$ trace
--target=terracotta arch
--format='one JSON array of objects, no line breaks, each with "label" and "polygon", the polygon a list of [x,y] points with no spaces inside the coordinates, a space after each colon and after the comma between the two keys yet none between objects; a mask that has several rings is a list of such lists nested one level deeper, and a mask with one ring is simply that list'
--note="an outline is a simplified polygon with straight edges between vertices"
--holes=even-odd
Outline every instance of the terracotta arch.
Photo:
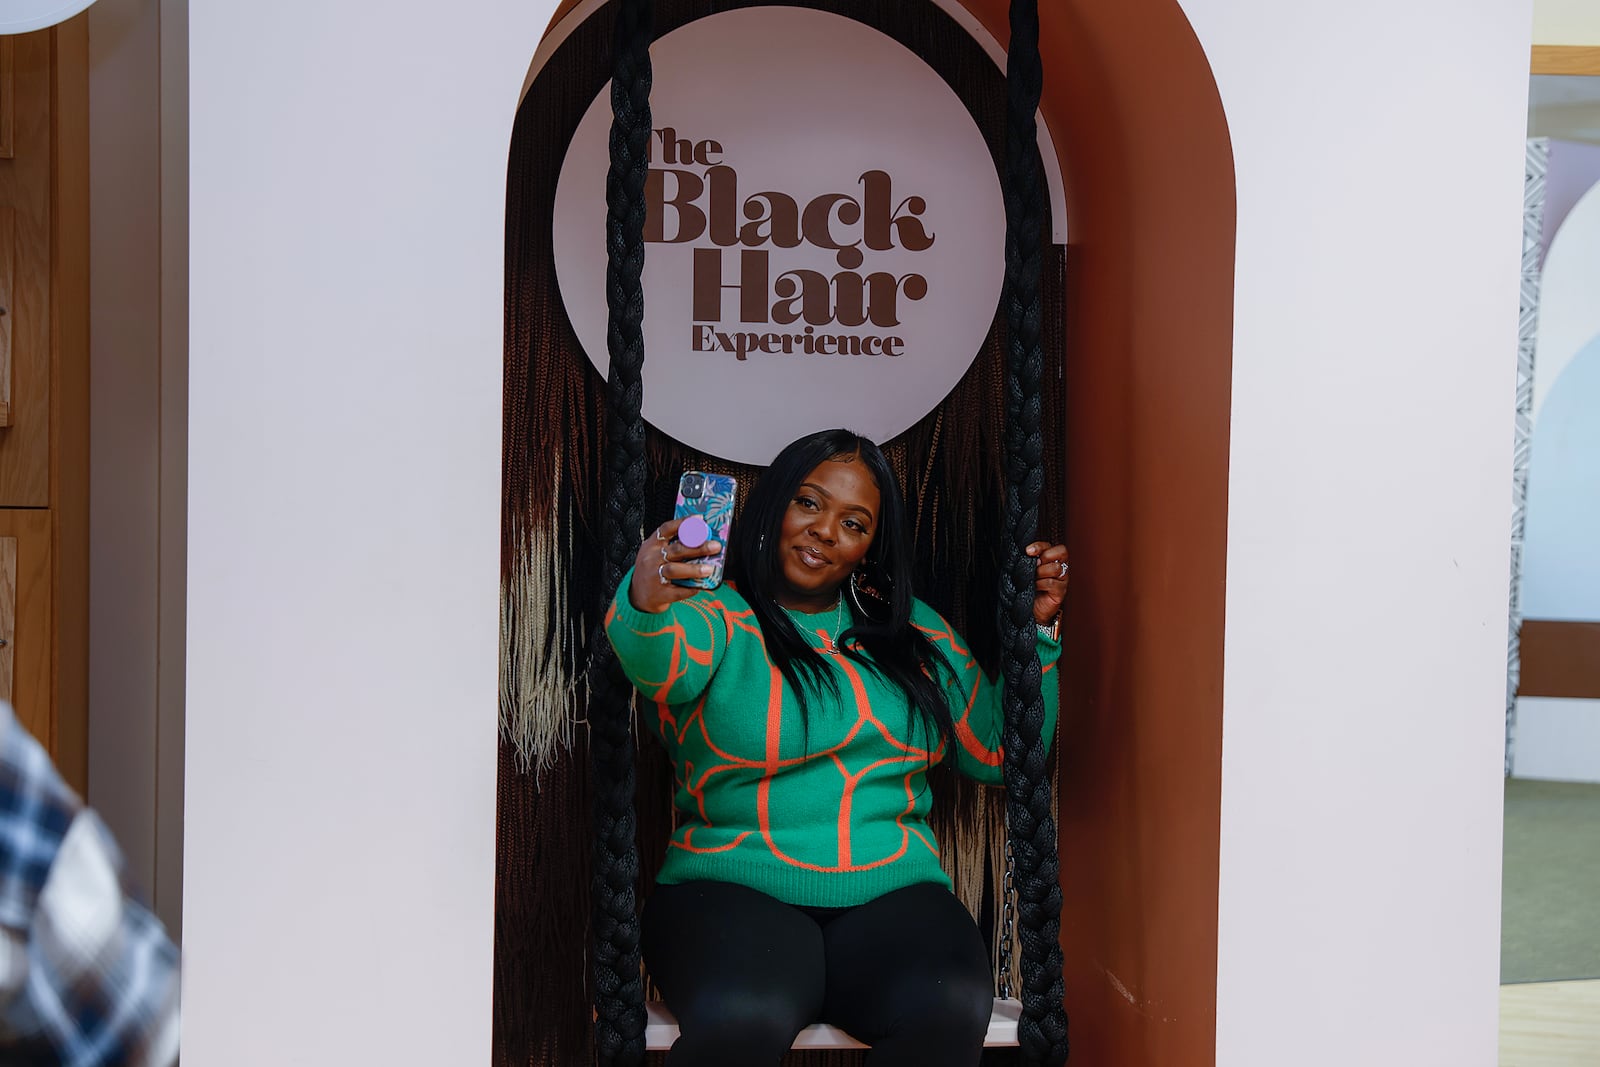
[{"label": "terracotta arch", "polygon": [[[1070,221],[1067,315],[1069,538],[1075,563],[1069,618],[1068,708],[1062,729],[1060,818],[1067,992],[1076,1062],[1134,1067],[1186,1067],[1215,1064],[1224,612],[1236,201],[1231,145],[1221,99],[1202,48],[1177,0],[1065,1],[1040,5],[1045,72],[1043,111],[1062,159]],[[1006,0],[963,0],[1004,41]]]},{"label": "terracotta arch", "polygon": [[[1064,174],[1070,227],[1067,315],[1069,541],[1075,565],[1068,621],[1067,709],[1062,726],[1060,815],[1067,993],[1075,1062],[1122,1067],[1186,1067],[1215,1064],[1224,607],[1235,226],[1234,168],[1225,114],[1208,62],[1178,0],[1056,0],[1041,5],[1045,84],[1042,106]],[[1007,39],[1007,0],[960,0],[1003,44]],[[563,0],[552,27],[583,0]]]}]

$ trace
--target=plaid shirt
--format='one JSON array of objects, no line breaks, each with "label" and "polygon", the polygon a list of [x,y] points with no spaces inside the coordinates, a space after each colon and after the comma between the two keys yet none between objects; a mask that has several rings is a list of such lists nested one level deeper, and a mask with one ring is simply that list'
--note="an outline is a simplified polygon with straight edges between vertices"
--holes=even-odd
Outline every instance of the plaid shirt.
[{"label": "plaid shirt", "polygon": [[121,856],[108,830],[63,782],[45,751],[17,722],[9,706],[0,701],[0,1063],[59,1064],[69,1067],[166,1067],[176,1061],[178,1045],[178,955],[158,919],[134,899],[123,882]]}]

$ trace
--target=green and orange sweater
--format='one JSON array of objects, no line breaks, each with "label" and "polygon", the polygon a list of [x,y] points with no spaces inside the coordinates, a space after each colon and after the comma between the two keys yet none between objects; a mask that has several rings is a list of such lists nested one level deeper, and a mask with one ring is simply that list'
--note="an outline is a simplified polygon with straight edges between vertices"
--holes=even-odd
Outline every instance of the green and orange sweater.
[{"label": "green and orange sweater", "polygon": [[[931,802],[925,771],[946,756],[943,742],[930,749],[927,729],[910,721],[908,702],[900,689],[846,656],[822,656],[838,682],[839,699],[808,692],[809,732],[803,726],[796,697],[766,653],[763,636],[749,603],[730,585],[692,596],[657,614],[638,611],[628,601],[626,576],[606,619],[607,633],[629,678],[653,706],[646,712],[674,761],[676,826],[657,881],[666,885],[704,879],[740,883],[797,906],[852,907],[908,885],[932,881],[949,886],[927,818]],[[956,727],[955,764],[962,773],[988,784],[1001,783],[1001,688],[987,678],[959,636],[934,610],[917,600],[911,619],[943,653],[954,673],[947,689]],[[1037,645],[1044,670],[1045,736],[1053,736],[1057,714],[1059,642],[1041,633]],[[820,650],[837,616],[833,611],[791,618]],[[852,625],[847,604],[843,629]]]}]

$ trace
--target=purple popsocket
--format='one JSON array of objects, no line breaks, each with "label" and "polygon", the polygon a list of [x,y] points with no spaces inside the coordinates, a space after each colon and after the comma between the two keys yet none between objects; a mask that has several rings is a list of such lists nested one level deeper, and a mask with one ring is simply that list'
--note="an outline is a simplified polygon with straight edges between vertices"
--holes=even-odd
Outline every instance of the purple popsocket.
[{"label": "purple popsocket", "polygon": [[690,515],[684,519],[677,532],[677,540],[686,547],[695,548],[704,544],[710,538],[710,530],[704,519],[698,515]]}]

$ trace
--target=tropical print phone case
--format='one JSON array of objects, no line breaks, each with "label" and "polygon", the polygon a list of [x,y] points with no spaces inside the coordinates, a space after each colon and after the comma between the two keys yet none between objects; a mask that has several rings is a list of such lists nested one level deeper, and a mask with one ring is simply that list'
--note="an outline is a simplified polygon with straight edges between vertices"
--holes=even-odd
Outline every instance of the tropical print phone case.
[{"label": "tropical print phone case", "polygon": [[736,480],[730,476],[688,470],[681,477],[674,518],[684,519],[697,514],[703,519],[709,531],[708,540],[718,541],[722,547],[718,553],[701,561],[713,565],[713,573],[700,578],[676,580],[677,585],[713,590],[723,582],[727,547],[736,493]]}]

